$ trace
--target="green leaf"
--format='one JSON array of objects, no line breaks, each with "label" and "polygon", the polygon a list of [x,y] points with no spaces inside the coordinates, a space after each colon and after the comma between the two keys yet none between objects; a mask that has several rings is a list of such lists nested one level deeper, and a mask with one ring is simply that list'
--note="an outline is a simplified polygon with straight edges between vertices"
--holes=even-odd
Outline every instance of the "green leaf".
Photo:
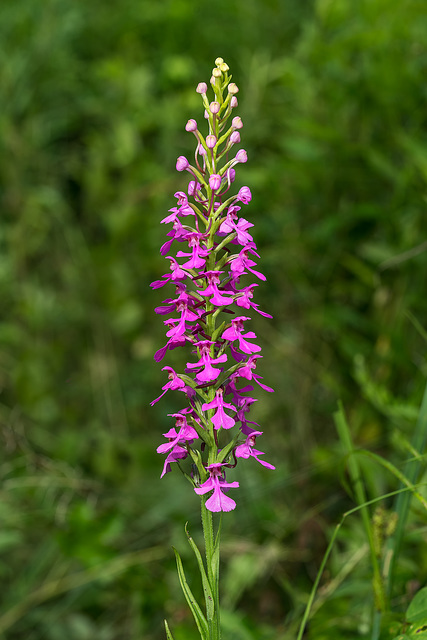
[{"label": "green leaf", "polygon": [[174,639],[170,630],[168,624],[166,620],[164,620],[165,628],[166,632],[167,640],[174,640]]},{"label": "green leaf", "polygon": [[201,636],[202,640],[208,640],[208,627],[206,619],[197,602],[194,597],[186,579],[183,566],[182,561],[177,550],[173,547],[176,558],[179,579],[184,595],[191,610]]},{"label": "green leaf", "polygon": [[199,569],[201,575],[206,604],[206,611],[208,619],[212,620],[214,616],[215,604],[212,589],[208,579],[206,573],[201,555],[199,550],[196,544],[193,539],[190,535],[187,529],[187,522],[185,526],[185,530],[187,537],[188,541],[196,557],[198,563]]},{"label": "green leaf", "polygon": [[427,619],[425,616],[424,619],[416,624],[412,624],[406,631],[406,635],[410,638],[415,638],[423,640],[427,640]]},{"label": "green leaf", "polygon": [[422,620],[427,620],[427,586],[417,592],[407,609],[406,616],[407,621],[413,623]]}]

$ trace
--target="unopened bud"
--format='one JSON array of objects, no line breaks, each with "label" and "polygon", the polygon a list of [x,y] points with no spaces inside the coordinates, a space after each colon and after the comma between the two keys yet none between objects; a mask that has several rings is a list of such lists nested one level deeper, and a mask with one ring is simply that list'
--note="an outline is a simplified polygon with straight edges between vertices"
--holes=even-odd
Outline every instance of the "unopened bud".
[{"label": "unopened bud", "polygon": [[240,143],[240,133],[237,131],[233,131],[230,136],[230,141],[232,144],[236,144]]},{"label": "unopened bud", "polygon": [[222,72],[225,73],[229,70],[229,66],[224,62],[220,64],[219,67]]},{"label": "unopened bud", "polygon": [[218,67],[219,66],[223,63],[224,63],[224,61],[222,57],[218,57],[215,59],[215,63]]},{"label": "unopened bud", "polygon": [[234,182],[236,173],[234,168],[229,168],[227,172],[227,177],[228,179],[231,183]]},{"label": "unopened bud", "polygon": [[217,174],[212,174],[209,178],[209,184],[210,188],[214,191],[216,191],[220,188],[221,184],[221,176]]},{"label": "unopened bud", "polygon": [[194,181],[190,181],[188,187],[188,195],[193,196],[197,193],[196,192],[200,190],[201,186],[202,185],[198,182]]},{"label": "unopened bud", "polygon": [[235,157],[235,160],[240,163],[246,163],[247,161],[247,154],[245,150],[243,149],[242,149],[238,151]]},{"label": "unopened bud", "polygon": [[232,94],[233,95],[237,94],[239,90],[236,84],[234,83],[230,83],[228,86],[228,93]]},{"label": "unopened bud", "polygon": [[240,129],[243,127],[243,123],[241,117],[239,116],[237,116],[232,119],[232,125],[233,129]]},{"label": "unopened bud", "polygon": [[237,107],[238,105],[238,101],[236,97],[234,96],[232,96],[230,103],[230,107],[233,108]]},{"label": "unopened bud", "polygon": [[208,135],[206,138],[206,144],[209,149],[213,149],[215,146],[217,142],[217,139],[215,135]]},{"label": "unopened bud", "polygon": [[186,170],[189,166],[189,162],[188,161],[184,156],[179,156],[176,163],[176,170],[181,172],[182,171]]},{"label": "unopened bud", "polygon": [[217,102],[215,101],[210,103],[209,108],[212,114],[216,114],[218,113],[220,109],[220,104]]},{"label": "unopened bud", "polygon": [[215,78],[220,78],[222,74],[221,75],[221,70],[218,68],[214,68],[212,71],[212,76]]},{"label": "unopened bud", "polygon": [[203,156],[206,155],[206,151],[202,144],[199,144],[198,147],[198,153]]},{"label": "unopened bud", "polygon": [[206,94],[207,92],[207,84],[204,82],[202,82],[197,85],[196,92],[200,94]]},{"label": "unopened bud", "polygon": [[192,119],[189,119],[185,127],[186,131],[188,132],[192,132],[197,131],[197,124],[196,120]]}]

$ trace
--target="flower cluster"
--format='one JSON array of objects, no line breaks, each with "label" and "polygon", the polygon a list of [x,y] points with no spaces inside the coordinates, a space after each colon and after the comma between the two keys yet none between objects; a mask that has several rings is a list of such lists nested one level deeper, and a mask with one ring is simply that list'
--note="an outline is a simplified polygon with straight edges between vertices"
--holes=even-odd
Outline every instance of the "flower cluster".
[{"label": "flower cluster", "polygon": [[254,458],[264,466],[274,470],[273,466],[258,457],[264,454],[255,448],[256,438],[262,435],[257,424],[248,420],[249,409],[256,400],[248,395],[254,388],[247,380],[273,392],[256,372],[261,349],[254,341],[257,335],[246,328],[251,318],[246,314],[252,310],[266,317],[273,317],[260,310],[253,298],[257,282],[245,283],[245,277],[253,277],[264,282],[265,276],[256,269],[257,248],[249,231],[254,225],[240,216],[241,206],[250,203],[252,196],[248,186],[241,187],[235,195],[231,194],[236,165],[247,162],[247,153],[243,148],[232,154],[233,146],[240,143],[241,117],[232,115],[238,104],[236,96],[239,89],[228,74],[228,65],[218,57],[210,82],[215,99],[209,103],[207,83],[201,82],[196,89],[203,100],[209,135],[203,136],[196,121],[191,118],[184,127],[196,137],[196,147],[193,165],[183,155],[177,159],[176,170],[190,174],[187,193],[180,191],[174,194],[178,202],[161,222],[172,226],[160,251],[169,263],[169,272],[150,285],[154,290],[170,283],[175,286],[175,297],[166,299],[155,313],[172,316],[165,320],[167,343],[155,353],[155,361],[161,361],[169,350],[186,345],[194,356],[183,373],[177,373],[169,365],[162,368],[168,375],[168,382],[163,386],[161,395],[152,401],[152,405],[170,390],[178,390],[186,396],[186,407],[172,416],[176,426],[164,434],[167,442],[158,447],[157,452],[166,455],[162,476],[171,470],[172,461],[178,464],[187,457],[191,457],[192,471],[187,476],[199,496],[213,492],[204,505],[211,511],[229,511],[235,508],[235,502],[223,492],[239,486],[237,482],[226,482],[225,469],[236,466],[238,459]]}]

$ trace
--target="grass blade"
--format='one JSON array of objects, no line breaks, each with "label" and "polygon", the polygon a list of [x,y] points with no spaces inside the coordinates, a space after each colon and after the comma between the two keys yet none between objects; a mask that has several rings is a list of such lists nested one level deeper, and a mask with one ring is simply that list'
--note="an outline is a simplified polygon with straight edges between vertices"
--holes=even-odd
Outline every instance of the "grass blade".
[{"label": "grass blade", "polygon": [[[390,597],[392,590],[396,564],[401,546],[412,497],[411,492],[403,492],[398,495],[396,501],[395,508],[398,518],[396,529],[392,537],[389,539],[388,550],[391,555],[391,559],[389,567],[387,590]],[[427,384],[426,386],[422,402],[416,425],[412,442],[412,447],[421,454],[424,452],[427,442]],[[415,484],[419,475],[421,464],[420,460],[412,459],[405,464],[404,475],[411,484]]]}]

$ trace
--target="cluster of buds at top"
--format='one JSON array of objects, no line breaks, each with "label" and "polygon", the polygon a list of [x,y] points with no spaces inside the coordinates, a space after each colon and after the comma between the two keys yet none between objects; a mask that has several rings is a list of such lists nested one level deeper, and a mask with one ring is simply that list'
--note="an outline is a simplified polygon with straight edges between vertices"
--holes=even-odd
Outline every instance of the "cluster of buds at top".
[{"label": "cluster of buds at top", "polygon": [[[175,297],[166,299],[156,310],[157,314],[173,316],[165,320],[167,342],[155,355],[155,361],[161,361],[169,350],[182,346],[188,348],[192,355],[184,373],[178,373],[168,365],[162,369],[168,373],[168,381],[163,387],[163,393],[150,404],[156,403],[168,390],[178,390],[186,396],[186,407],[171,415],[176,425],[163,435],[168,440],[156,450],[166,456],[162,476],[171,470],[171,463],[176,462],[193,485],[195,492],[200,495],[213,492],[204,505],[211,511],[229,511],[235,508],[235,503],[225,492],[230,488],[239,487],[238,482],[226,482],[225,469],[235,467],[239,459],[253,458],[269,469],[275,468],[260,458],[263,454],[255,448],[256,438],[262,435],[258,424],[248,420],[250,408],[256,400],[248,395],[255,388],[247,382],[254,382],[267,391],[273,391],[256,372],[262,348],[254,342],[257,336],[246,328],[251,310],[270,318],[252,299],[257,282],[244,282],[247,277],[265,281],[265,276],[256,269],[257,248],[249,229],[254,226],[240,215],[241,205],[251,202],[251,190],[245,185],[232,194],[236,166],[247,161],[246,151],[242,148],[234,154],[231,149],[240,142],[241,118],[233,113],[238,104],[236,96],[238,88],[228,73],[229,68],[222,58],[217,58],[210,82],[214,100],[209,101],[207,84],[202,82],[196,88],[203,101],[209,133],[204,137],[196,120],[190,119],[184,127],[196,137],[196,149],[193,165],[183,155],[178,158],[175,169],[188,172],[190,176],[187,192],[176,192],[177,204],[161,222],[173,225],[160,251],[169,263],[169,272],[150,285],[155,289],[171,283],[175,288]],[[186,457],[191,463],[191,471],[186,472],[182,462]]]}]

